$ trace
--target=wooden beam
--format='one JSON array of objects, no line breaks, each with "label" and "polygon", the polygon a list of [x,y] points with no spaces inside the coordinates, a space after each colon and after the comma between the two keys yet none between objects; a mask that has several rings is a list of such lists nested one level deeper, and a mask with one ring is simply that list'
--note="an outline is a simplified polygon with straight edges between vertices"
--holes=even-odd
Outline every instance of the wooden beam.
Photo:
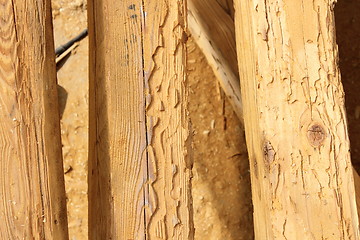
[{"label": "wooden beam", "polygon": [[[233,18],[231,21],[210,21],[205,17],[210,15],[208,14],[202,14],[201,17],[198,13],[202,13],[201,9],[212,8],[216,8],[210,12],[220,13],[218,17],[213,17],[216,19],[227,19],[229,14],[223,10],[224,6],[219,5],[216,0],[214,0],[209,5],[209,1],[190,0],[188,6],[189,16],[188,14],[189,24],[189,30],[207,59],[213,70],[221,86],[223,87],[224,91],[229,99],[241,99],[240,87],[235,86],[241,84],[240,82],[234,83],[234,80],[227,80],[230,79],[234,79],[237,74],[237,68],[235,71],[228,63],[232,61],[234,54],[224,54],[218,47],[219,44],[224,49],[228,49],[235,52],[235,48],[230,46],[223,46],[226,45],[230,45],[235,44],[235,34],[226,35],[224,39],[234,38],[233,40],[225,41],[219,41],[222,39],[221,35],[214,33],[216,32],[206,30],[205,27],[209,29],[218,29],[225,28],[229,29],[224,33],[234,32],[234,30],[229,30],[234,27]],[[356,170],[353,169],[355,188],[356,192],[357,206],[358,213],[360,213],[360,177]],[[239,118],[242,118],[242,104],[233,104],[234,110]],[[213,54],[213,52],[219,53],[217,59],[222,59],[222,61],[214,61],[216,54]],[[234,89],[234,91],[226,91],[228,88]],[[205,26],[205,24],[213,24],[210,26]],[[225,68],[221,66],[226,65]],[[237,59],[235,61],[237,65]],[[226,77],[222,76],[226,75]]]},{"label": "wooden beam", "polygon": [[1,173],[0,182],[0,223],[0,239],[68,239],[66,208],[66,200],[63,173],[56,78],[55,55],[54,51],[50,0],[34,0],[30,1],[16,0],[11,1],[0,0],[1,19],[0,24],[0,106],[0,169]]},{"label": "wooden beam", "polygon": [[213,0],[211,4],[206,0],[190,0],[188,3],[188,13],[189,29],[195,41],[203,52],[227,97],[234,110],[241,121],[243,120],[242,111],[242,104],[241,99],[239,96],[240,91],[237,62],[236,54],[235,33],[234,23],[231,17],[216,0]]},{"label": "wooden beam", "polygon": [[344,96],[337,61],[337,50],[334,31],[333,1],[304,1],[282,0],[275,3],[235,0],[235,19],[241,87],[244,109],[246,137],[251,169],[254,211],[255,233],[257,239],[359,239],[358,219],[356,207],[354,183],[350,158],[349,145],[344,104]]},{"label": "wooden beam", "polygon": [[185,5],[182,0],[138,1],[93,0],[89,2],[90,78],[90,110],[89,209],[89,239],[193,239],[193,232],[190,182],[192,165],[189,153],[189,124],[187,111],[186,64],[186,16]]}]

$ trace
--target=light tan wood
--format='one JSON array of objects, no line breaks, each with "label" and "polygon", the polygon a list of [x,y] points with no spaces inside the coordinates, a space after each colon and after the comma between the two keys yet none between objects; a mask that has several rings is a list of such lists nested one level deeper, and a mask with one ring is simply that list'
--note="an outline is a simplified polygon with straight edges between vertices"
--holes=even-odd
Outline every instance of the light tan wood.
[{"label": "light tan wood", "polygon": [[234,23],[231,17],[216,0],[211,1],[211,5],[208,0],[188,0],[188,13],[189,29],[193,38],[203,52],[227,97],[238,117],[242,122],[242,104],[241,99],[239,96],[240,90],[237,64]]},{"label": "light tan wood", "polygon": [[186,60],[186,9],[183,1],[130,1],[98,0],[89,2],[90,78],[90,103],[89,208],[89,239],[193,239],[193,232],[190,182],[192,165],[189,154],[190,145],[185,66]]},{"label": "light tan wood", "polygon": [[66,211],[66,202],[63,173],[56,78],[55,55],[54,51],[50,0],[41,1],[37,0],[28,1],[18,0],[9,1],[5,0],[0,0],[1,19],[0,24],[0,104],[0,187],[0,239],[68,239]]},{"label": "light tan wood", "polygon": [[348,137],[344,105],[344,95],[337,63],[337,47],[335,41],[333,7],[334,1],[303,1],[283,0],[273,3],[248,0],[235,0],[235,19],[241,90],[244,107],[246,137],[251,169],[255,230],[256,239],[359,239],[358,220],[355,199],[354,183],[350,158]]}]

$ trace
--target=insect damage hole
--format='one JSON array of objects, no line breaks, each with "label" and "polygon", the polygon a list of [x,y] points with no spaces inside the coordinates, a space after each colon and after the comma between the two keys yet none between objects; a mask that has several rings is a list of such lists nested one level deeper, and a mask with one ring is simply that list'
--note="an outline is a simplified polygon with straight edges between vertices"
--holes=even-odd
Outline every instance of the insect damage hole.
[{"label": "insect damage hole", "polygon": [[324,128],[319,124],[312,124],[308,129],[307,133],[307,137],[311,145],[315,147],[318,147],[322,145],[326,137],[326,133]]}]

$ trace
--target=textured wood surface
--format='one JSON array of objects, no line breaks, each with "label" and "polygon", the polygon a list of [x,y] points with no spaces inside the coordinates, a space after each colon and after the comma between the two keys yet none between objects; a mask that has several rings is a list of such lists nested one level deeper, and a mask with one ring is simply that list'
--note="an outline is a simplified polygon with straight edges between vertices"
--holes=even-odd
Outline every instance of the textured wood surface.
[{"label": "textured wood surface", "polygon": [[67,227],[65,194],[60,136],[55,59],[51,18],[50,1],[32,0],[28,1],[16,0],[11,1],[0,0],[0,10],[1,14],[0,29],[0,147],[0,169],[2,173],[0,179],[0,223],[0,239],[68,239]]},{"label": "textured wood surface", "polygon": [[186,58],[185,43],[187,39],[186,33],[185,6],[183,1],[128,1],[103,0],[89,2],[90,70],[90,121],[89,198],[89,239],[107,239],[111,237],[117,239],[193,239],[193,234],[190,183],[192,165],[188,151],[189,147],[189,124],[187,110],[187,97],[185,68]]},{"label": "textured wood surface", "polygon": [[[234,54],[227,54],[221,53],[220,49],[214,51],[213,49],[217,48],[218,44],[223,49],[228,49],[227,53],[232,52],[230,51],[236,52],[236,48],[232,48],[228,45],[235,44],[235,32],[233,19],[224,23],[224,19],[227,19],[232,13],[231,9],[227,9],[226,7],[232,6],[232,1],[222,2],[223,5],[216,3],[219,1],[213,0],[212,4],[207,4],[207,2],[196,0],[191,0],[188,4],[188,9],[189,13],[188,17],[189,21],[189,29],[194,38],[204,54],[204,55],[209,62],[213,61],[212,68],[225,93],[230,100],[233,99],[241,99],[241,94],[239,86],[240,82],[229,81],[226,79],[234,79],[238,80],[238,76],[230,66],[222,67],[220,66],[232,61]],[[353,172],[354,176],[354,180],[357,199],[357,203],[360,203],[360,178],[355,169]],[[242,112],[242,104],[232,104],[234,110],[239,118],[240,119],[243,117]],[[209,31],[206,29],[220,29],[226,27],[230,29],[226,32],[233,34],[226,36],[226,33],[218,35],[215,31]],[[208,21],[207,17],[210,13],[205,11],[207,8],[214,9],[209,12],[219,13],[211,15],[215,18],[217,17],[223,20],[215,21]],[[214,56],[218,56],[213,52],[221,54],[216,59],[225,59],[222,61],[216,61],[214,57]],[[221,41],[221,36],[225,36],[224,39],[233,38],[233,40],[225,41]],[[360,204],[357,204],[357,209],[359,214]],[[223,77],[222,73],[226,73],[226,77]],[[227,87],[231,89],[231,91],[227,91]],[[205,26],[211,24],[211,27]],[[237,58],[235,61],[237,67]]]},{"label": "textured wood surface", "polygon": [[245,129],[251,170],[254,210],[255,234],[257,239],[359,239],[358,220],[356,208],[354,183],[350,159],[349,144],[344,105],[344,95],[337,63],[338,52],[335,40],[333,8],[334,1],[295,1],[289,0],[273,1],[235,0],[235,21],[242,97],[244,105]]}]

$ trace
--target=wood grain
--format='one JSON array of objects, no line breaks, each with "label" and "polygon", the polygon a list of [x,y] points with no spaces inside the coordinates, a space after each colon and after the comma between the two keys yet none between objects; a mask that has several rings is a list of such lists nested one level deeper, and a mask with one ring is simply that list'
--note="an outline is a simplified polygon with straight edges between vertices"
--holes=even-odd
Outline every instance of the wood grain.
[{"label": "wood grain", "polygon": [[244,104],[245,128],[251,171],[254,210],[255,234],[257,239],[359,239],[358,219],[355,200],[355,191],[349,149],[349,143],[344,105],[344,95],[337,62],[338,54],[335,39],[333,1],[294,1],[290,0],[271,1],[235,0],[235,20],[242,99]]},{"label": "wood grain", "polygon": [[11,1],[0,0],[0,26],[0,155],[0,169],[2,173],[0,177],[0,223],[0,239],[68,239],[66,212],[66,203],[63,173],[56,81],[55,52],[54,54],[51,10],[50,1],[32,0],[28,1],[16,0]]},{"label": "wood grain", "polygon": [[193,239],[193,234],[190,184],[192,164],[188,153],[189,145],[189,124],[187,110],[187,97],[185,68],[186,58],[185,44],[187,37],[186,32],[185,6],[183,1],[127,1],[89,1],[90,73],[90,106],[89,213],[89,239],[115,238],[120,239]]}]

